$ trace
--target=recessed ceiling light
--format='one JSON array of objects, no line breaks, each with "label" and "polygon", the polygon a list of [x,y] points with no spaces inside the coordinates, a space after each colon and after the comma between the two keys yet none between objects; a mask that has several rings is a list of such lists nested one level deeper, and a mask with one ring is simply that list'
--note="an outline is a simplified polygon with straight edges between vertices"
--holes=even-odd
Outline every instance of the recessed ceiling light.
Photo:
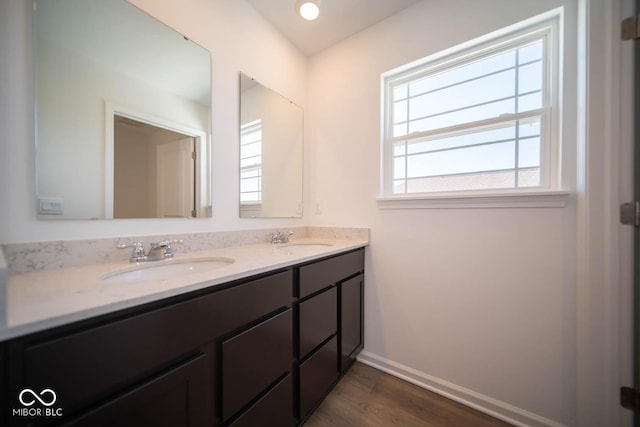
[{"label": "recessed ceiling light", "polygon": [[320,4],[320,0],[297,0],[295,6],[296,12],[304,19],[310,21],[317,19],[319,15],[320,10],[319,8]]}]

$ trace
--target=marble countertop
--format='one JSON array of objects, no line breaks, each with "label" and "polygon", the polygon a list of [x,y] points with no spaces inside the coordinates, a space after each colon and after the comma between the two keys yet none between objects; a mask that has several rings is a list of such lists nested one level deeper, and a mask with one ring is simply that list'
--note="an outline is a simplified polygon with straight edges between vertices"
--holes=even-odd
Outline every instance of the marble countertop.
[{"label": "marble countertop", "polygon": [[[362,239],[317,239],[308,238],[291,240],[290,244],[300,243],[331,242],[330,246],[308,246],[276,247],[270,244],[257,244],[213,249],[174,255],[174,261],[206,257],[221,257],[234,259],[233,263],[205,272],[196,272],[155,280],[142,280],[131,282],[114,282],[102,280],[102,275],[133,266],[126,261],[122,261],[76,267],[25,273],[8,277],[6,293],[6,325],[0,324],[0,342],[5,340],[146,303],[221,284],[354,249],[366,246],[369,241]],[[152,265],[158,265],[166,261],[154,261]]]}]

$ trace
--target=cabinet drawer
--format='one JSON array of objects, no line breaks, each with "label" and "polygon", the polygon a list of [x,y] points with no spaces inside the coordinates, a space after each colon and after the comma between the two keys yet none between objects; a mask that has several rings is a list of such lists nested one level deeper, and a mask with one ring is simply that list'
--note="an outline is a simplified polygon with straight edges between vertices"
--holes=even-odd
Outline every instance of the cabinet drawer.
[{"label": "cabinet drawer", "polygon": [[18,389],[27,385],[35,389],[51,388],[58,395],[58,403],[68,415],[86,404],[98,401],[154,374],[177,359],[185,357],[198,349],[198,332],[182,323],[199,321],[196,313],[190,309],[190,304],[180,304],[175,306],[158,310],[65,336],[57,339],[27,346],[24,350],[23,376],[13,380],[14,387]]},{"label": "cabinet drawer", "polygon": [[201,301],[203,316],[203,325],[210,331],[207,335],[212,336],[220,336],[284,307],[291,307],[292,301],[293,273],[289,270],[284,272],[269,276],[240,285],[212,294],[205,300]]},{"label": "cabinet drawer", "polygon": [[130,391],[109,401],[95,409],[63,424],[65,427],[136,426],[151,425],[161,427],[168,427],[209,426],[213,421],[212,392],[212,384],[207,379],[207,372],[210,368],[211,361],[207,360],[207,355],[203,354],[165,373],[142,384]]},{"label": "cabinet drawer", "polygon": [[302,421],[316,405],[325,395],[338,377],[337,354],[337,338],[334,337],[322,347],[300,366],[299,376],[300,380],[300,415]]},{"label": "cabinet drawer", "polygon": [[222,343],[222,419],[226,421],[279,378],[291,370],[293,349],[292,344],[292,310],[290,309]]},{"label": "cabinet drawer", "polygon": [[299,268],[300,276],[298,296],[302,298],[325,287],[332,285],[364,270],[364,250],[357,250],[357,251],[338,256],[304,266]]},{"label": "cabinet drawer", "polygon": [[337,288],[334,287],[299,304],[299,329],[300,333],[299,342],[299,355],[301,359],[337,331]]},{"label": "cabinet drawer", "polygon": [[291,374],[286,377],[235,421],[229,425],[233,427],[277,426],[285,427],[294,425],[293,404],[293,387]]},{"label": "cabinet drawer", "polygon": [[58,403],[70,414],[83,406],[97,401],[139,381],[198,351],[198,347],[228,332],[280,308],[291,305],[292,272],[288,271],[180,303],[43,342],[18,341],[10,354],[13,363],[21,363],[23,371],[13,371],[8,374],[15,395],[27,385],[36,389],[52,388],[58,396]]}]

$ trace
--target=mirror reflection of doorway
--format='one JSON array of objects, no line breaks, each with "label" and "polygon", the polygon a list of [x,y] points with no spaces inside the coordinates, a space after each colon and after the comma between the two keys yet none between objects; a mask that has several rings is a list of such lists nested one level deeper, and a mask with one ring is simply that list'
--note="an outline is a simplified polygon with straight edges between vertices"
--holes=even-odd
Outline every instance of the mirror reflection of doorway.
[{"label": "mirror reflection of doorway", "polygon": [[196,145],[194,137],[159,127],[124,116],[114,115],[114,177],[113,218],[182,218],[195,216],[196,209],[195,202]]}]

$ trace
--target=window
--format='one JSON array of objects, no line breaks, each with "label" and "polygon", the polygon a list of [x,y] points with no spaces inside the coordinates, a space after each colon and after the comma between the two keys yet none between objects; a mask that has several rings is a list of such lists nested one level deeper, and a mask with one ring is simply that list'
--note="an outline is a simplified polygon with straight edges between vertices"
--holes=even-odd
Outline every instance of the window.
[{"label": "window", "polygon": [[257,204],[261,202],[262,142],[262,124],[260,119],[254,121],[241,126],[240,151],[240,200],[241,204]]},{"label": "window", "polygon": [[435,55],[403,69],[383,74],[384,95],[383,104],[384,139],[383,144],[383,196],[411,195],[443,192],[548,189],[557,189],[559,137],[559,50],[558,35],[559,17],[557,13],[552,17],[526,26],[519,24],[519,30],[507,29],[498,36],[489,36],[443,54]]}]

